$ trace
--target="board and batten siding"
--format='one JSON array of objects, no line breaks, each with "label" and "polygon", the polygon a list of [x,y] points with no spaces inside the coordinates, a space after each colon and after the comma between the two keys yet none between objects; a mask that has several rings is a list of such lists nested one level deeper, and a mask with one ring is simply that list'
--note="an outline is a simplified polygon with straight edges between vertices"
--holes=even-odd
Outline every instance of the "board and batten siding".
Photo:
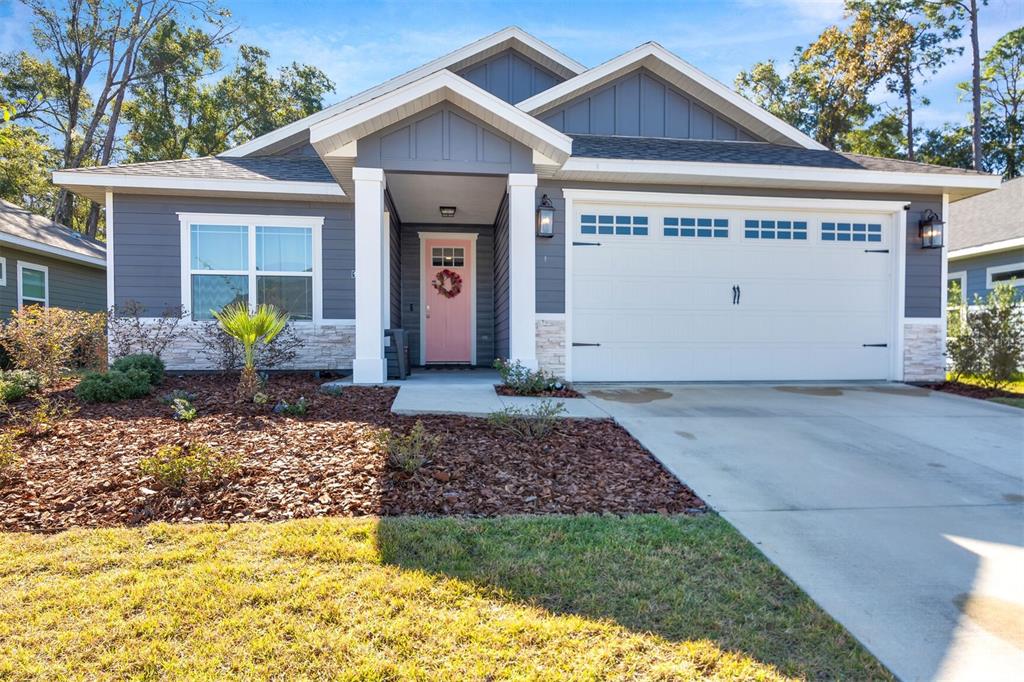
[{"label": "board and batten siding", "polygon": [[492,226],[443,225],[415,225],[403,224],[401,230],[402,286],[402,304],[401,327],[407,331],[411,365],[423,364],[420,356],[421,275],[420,232],[477,234],[476,253],[476,365],[489,366],[495,357],[494,332],[495,300],[494,296],[493,235]]},{"label": "board and batten siding", "polygon": [[107,309],[106,294],[106,278],[105,269],[0,245],[0,256],[6,260],[6,284],[0,287],[0,319],[7,319],[12,311],[18,308],[18,263],[23,262],[48,268],[48,299],[51,307],[92,312],[101,312]]},{"label": "board and batten siding", "polygon": [[669,138],[733,140],[751,141],[759,139],[736,123],[718,114],[649,71],[641,68],[623,76],[600,89],[587,93],[548,112],[541,113],[539,117],[543,122],[562,132],[569,134],[593,134]]},{"label": "board and batten siding", "polygon": [[115,195],[113,243],[115,304],[120,307],[133,300],[143,305],[143,315],[156,316],[181,306],[181,254],[179,213],[251,214],[293,216],[321,216],[325,218],[322,231],[323,263],[323,319],[353,319],[355,315],[354,246],[353,208],[351,204],[163,196]]},{"label": "board and batten siding", "polygon": [[[537,251],[538,266],[537,285],[538,313],[564,313],[564,257],[560,263],[555,252],[564,254],[564,242],[566,231],[563,189],[572,188],[621,191],[656,192],[679,194],[701,194],[804,198],[894,201],[910,201],[910,208],[907,214],[905,317],[914,318],[941,318],[942,277],[941,273],[943,249],[921,249],[917,226],[923,212],[929,208],[941,214],[941,196],[914,196],[877,193],[784,190],[765,188],[740,188],[705,186],[643,185],[618,183],[564,182],[541,180],[537,190],[537,197],[547,194],[556,207],[555,238],[551,240],[539,240]],[[550,241],[550,247],[543,246],[540,241]]]},{"label": "board and batten siding", "polygon": [[475,64],[457,72],[458,75],[505,101],[514,104],[525,100],[565,80],[516,51],[510,49],[495,55],[480,63]]}]

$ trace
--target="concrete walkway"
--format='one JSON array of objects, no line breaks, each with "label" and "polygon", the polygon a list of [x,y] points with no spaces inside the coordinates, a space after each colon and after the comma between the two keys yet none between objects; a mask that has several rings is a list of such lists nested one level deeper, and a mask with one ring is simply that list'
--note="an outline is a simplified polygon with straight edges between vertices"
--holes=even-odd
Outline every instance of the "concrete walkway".
[{"label": "concrete walkway", "polygon": [[1004,680],[1019,676],[1024,668],[1024,410],[899,385],[805,386],[731,385],[650,385],[586,386],[585,395],[626,428],[673,472],[723,515],[903,680]]}]

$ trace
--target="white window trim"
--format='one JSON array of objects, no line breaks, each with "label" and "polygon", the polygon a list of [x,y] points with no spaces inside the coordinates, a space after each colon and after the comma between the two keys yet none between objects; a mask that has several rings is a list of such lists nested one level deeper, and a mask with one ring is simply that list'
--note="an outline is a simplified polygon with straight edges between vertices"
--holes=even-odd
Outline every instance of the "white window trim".
[{"label": "white window trim", "polygon": [[7,261],[5,257],[0,257],[0,286],[7,286]]},{"label": "white window trim", "polygon": [[33,302],[41,302],[47,309],[49,306],[49,294],[48,267],[24,261],[18,261],[17,270],[17,296],[18,310],[22,310],[24,298],[22,294],[23,286],[22,278],[24,269],[42,271],[44,276],[44,298],[40,299],[32,297],[28,299]]},{"label": "white window trim", "polygon": [[[993,282],[993,275],[1014,270],[1024,269],[1024,260],[1019,262],[997,266],[991,266],[986,268],[986,289],[993,289],[999,282]],[[1024,287],[1024,278],[1019,278],[1012,282],[1014,287]]]},{"label": "white window trim", "polygon": [[946,277],[947,287],[947,293],[948,291],[948,282],[955,280],[959,281],[962,295],[966,302],[967,292],[966,288],[967,282],[967,275],[966,271],[955,271],[951,272],[948,272]]},{"label": "white window trim", "polygon": [[248,251],[249,269],[245,272],[210,270],[202,274],[245,274],[249,279],[249,301],[252,306],[257,299],[256,284],[255,231],[257,225],[279,227],[302,227],[312,229],[313,272],[309,273],[259,271],[258,275],[311,276],[313,281],[313,302],[312,320],[296,320],[296,323],[323,323],[323,276],[322,253],[322,229],[325,218],[321,216],[278,216],[274,215],[179,213],[181,249],[181,277],[180,281],[182,305],[191,320],[192,314],[191,285],[191,240],[190,229],[193,224],[214,225],[247,226],[248,231]]}]

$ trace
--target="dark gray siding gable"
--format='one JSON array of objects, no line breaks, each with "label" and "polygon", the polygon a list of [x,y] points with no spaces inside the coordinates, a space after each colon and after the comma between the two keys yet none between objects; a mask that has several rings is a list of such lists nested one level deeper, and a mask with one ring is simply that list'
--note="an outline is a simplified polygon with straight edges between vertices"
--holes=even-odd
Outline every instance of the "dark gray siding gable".
[{"label": "dark gray siding gable", "polygon": [[6,260],[6,284],[0,287],[0,318],[6,319],[11,311],[18,308],[18,262],[46,267],[48,272],[48,297],[50,306],[74,310],[83,310],[91,312],[103,312],[106,308],[106,275],[104,269],[3,246],[0,249],[0,256]]},{"label": "dark gray siding gable", "polygon": [[590,92],[539,116],[543,122],[567,134],[593,134],[668,138],[734,140],[748,141],[758,139],[735,123],[716,113],[647,70],[641,68],[595,91]]},{"label": "dark gray siding gable", "polygon": [[533,172],[532,151],[459,108],[446,102],[442,102],[394,125],[357,141],[358,165],[364,167],[376,167],[394,171],[465,172],[504,174],[511,172]]},{"label": "dark gray siding gable", "polygon": [[505,101],[514,104],[520,102],[557,84],[563,79],[519,53],[510,49],[496,55],[483,62],[471,66],[458,72],[460,76]]},{"label": "dark gray siding gable", "polygon": [[179,212],[311,216],[325,217],[322,235],[323,259],[323,314],[325,319],[354,319],[354,242],[353,209],[349,204],[160,196],[114,195],[113,239],[115,303],[121,307],[130,300],[143,304],[144,314],[154,316],[181,305],[181,253]]}]

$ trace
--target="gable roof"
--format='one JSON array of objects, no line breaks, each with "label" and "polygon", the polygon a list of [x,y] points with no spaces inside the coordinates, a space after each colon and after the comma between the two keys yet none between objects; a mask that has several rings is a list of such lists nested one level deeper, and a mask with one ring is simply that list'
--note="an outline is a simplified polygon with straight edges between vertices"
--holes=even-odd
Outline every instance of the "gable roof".
[{"label": "gable roof", "polygon": [[222,153],[220,157],[241,157],[258,153],[267,153],[284,149],[301,141],[304,133],[314,125],[382,95],[442,70],[457,71],[508,49],[516,49],[562,78],[571,78],[585,71],[586,67],[519,28],[512,26],[492,34],[425,64],[313,114]]},{"label": "gable roof", "polygon": [[0,245],[6,245],[99,267],[105,267],[106,248],[103,243],[46,218],[35,214],[15,204],[0,199]]},{"label": "gable roof", "polygon": [[950,258],[962,257],[1015,248],[1024,248],[1024,177],[1006,181],[995,191],[952,203],[949,207],[948,247]]},{"label": "gable roof", "polygon": [[646,68],[682,91],[690,94],[708,106],[726,116],[758,136],[772,143],[794,145],[810,149],[825,149],[825,147],[804,133],[741,96],[733,90],[669,51],[656,42],[649,42],[521,102],[516,106],[533,115],[537,116],[586,92],[596,89],[640,68]]}]

